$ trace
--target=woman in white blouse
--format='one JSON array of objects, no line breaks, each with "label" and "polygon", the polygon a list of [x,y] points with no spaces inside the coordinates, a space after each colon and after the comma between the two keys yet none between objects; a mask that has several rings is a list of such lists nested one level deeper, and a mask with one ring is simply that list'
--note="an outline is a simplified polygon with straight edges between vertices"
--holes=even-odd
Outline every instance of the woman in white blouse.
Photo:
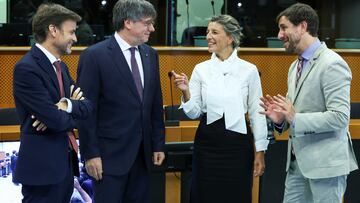
[{"label": "woman in white blouse", "polygon": [[[266,117],[258,113],[262,110],[259,105],[262,94],[261,84],[258,71],[255,65],[241,59],[237,55],[237,48],[240,43],[241,34],[240,27],[236,19],[228,15],[220,15],[212,18],[209,23],[207,31],[208,51],[213,54],[210,59],[195,66],[190,81],[184,73],[178,74],[173,71],[175,85],[182,91],[182,102],[181,106],[187,117],[194,118],[202,117],[196,133],[194,144],[193,169],[192,202],[210,203],[214,202],[233,202],[250,203],[252,195],[252,184],[253,176],[261,176],[265,170],[264,152],[268,146]],[[247,114],[250,121],[251,130],[246,121],[245,114]]]}]

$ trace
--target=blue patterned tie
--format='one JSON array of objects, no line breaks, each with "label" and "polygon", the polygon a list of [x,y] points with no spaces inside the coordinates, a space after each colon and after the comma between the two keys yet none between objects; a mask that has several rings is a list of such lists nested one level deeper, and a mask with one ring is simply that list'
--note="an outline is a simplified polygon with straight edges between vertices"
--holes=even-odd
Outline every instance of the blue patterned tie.
[{"label": "blue patterned tie", "polygon": [[131,47],[130,49],[131,55],[131,64],[132,74],[137,90],[141,100],[142,100],[143,94],[143,88],[140,75],[139,69],[135,56],[135,47]]}]

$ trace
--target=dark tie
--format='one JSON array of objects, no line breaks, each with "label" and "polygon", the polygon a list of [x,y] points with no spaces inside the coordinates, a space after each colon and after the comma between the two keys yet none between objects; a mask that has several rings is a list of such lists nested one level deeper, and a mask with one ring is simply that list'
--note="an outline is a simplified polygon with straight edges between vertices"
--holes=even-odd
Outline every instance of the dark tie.
[{"label": "dark tie", "polygon": [[[61,70],[61,63],[60,61],[56,61],[52,64],[54,65],[56,69],[56,73],[60,89],[60,94],[61,98],[65,96],[64,94],[64,90],[62,77]],[[74,133],[71,131],[69,132],[67,132],[69,139],[70,144],[72,148],[73,149],[74,149],[77,154],[78,152],[78,145],[76,141]]]},{"label": "dark tie", "polygon": [[58,81],[60,90],[60,94],[61,98],[64,97],[64,90],[62,77],[61,70],[61,63],[60,61],[56,61],[52,64],[55,66],[56,70],[56,74]]},{"label": "dark tie", "polygon": [[301,76],[302,69],[304,60],[301,56],[300,58],[299,56],[298,61],[296,75],[296,87],[297,87],[299,80]]},{"label": "dark tie", "polygon": [[139,69],[135,56],[135,47],[131,47],[130,49],[131,55],[131,64],[132,74],[137,90],[137,91],[139,95],[141,100],[142,100],[143,94],[143,88],[140,75]]}]

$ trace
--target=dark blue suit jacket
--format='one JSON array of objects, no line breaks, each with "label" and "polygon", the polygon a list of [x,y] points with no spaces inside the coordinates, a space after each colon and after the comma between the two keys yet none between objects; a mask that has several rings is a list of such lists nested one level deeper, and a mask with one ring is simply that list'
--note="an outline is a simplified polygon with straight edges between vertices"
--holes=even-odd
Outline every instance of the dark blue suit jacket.
[{"label": "dark blue suit jacket", "polygon": [[[86,100],[76,101],[72,100],[73,108],[71,114],[58,109],[55,105],[60,99],[60,93],[58,81],[53,66],[44,53],[38,47],[33,46],[29,52],[14,66],[13,92],[16,106],[19,116],[21,124],[21,131],[19,155],[16,168],[15,179],[22,184],[33,185],[41,185],[54,184],[58,183],[64,179],[69,170],[68,138],[67,132],[72,130],[75,126],[75,120],[87,117],[92,109],[90,101]],[[68,99],[70,92],[70,86],[73,82],[66,66],[63,62],[62,64],[62,76],[64,85],[65,95]],[[47,126],[46,130],[42,132],[38,132],[31,124],[35,121],[30,117],[33,115]]]},{"label": "dark blue suit jacket", "polygon": [[78,83],[94,106],[94,113],[86,120],[79,121],[80,150],[84,160],[96,157],[101,157],[102,161],[104,174],[115,175],[121,175],[129,171],[138,153],[140,144],[143,142],[146,161],[148,167],[152,164],[151,157],[154,151],[164,151],[164,130],[162,96],[160,82],[158,56],[156,51],[152,48],[144,44],[139,46],[140,53],[144,72],[144,85],[143,102],[139,96],[130,69],[122,52],[114,36],[111,38],[94,45],[85,50],[80,57],[78,72]]}]

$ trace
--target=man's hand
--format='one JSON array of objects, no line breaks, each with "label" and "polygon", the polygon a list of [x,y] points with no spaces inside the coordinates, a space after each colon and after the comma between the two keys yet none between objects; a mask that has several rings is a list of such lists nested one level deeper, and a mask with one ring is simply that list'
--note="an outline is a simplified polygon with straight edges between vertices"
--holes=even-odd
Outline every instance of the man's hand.
[{"label": "man's hand", "polygon": [[35,129],[36,128],[37,131],[45,131],[47,128],[47,126],[43,123],[34,117],[36,116],[32,115],[31,116],[32,119],[36,119],[33,123],[32,125]]},{"label": "man's hand", "polygon": [[86,169],[88,174],[96,180],[98,181],[102,179],[102,172],[103,174],[102,165],[102,161],[100,157],[96,157],[85,161],[85,167]]},{"label": "man's hand", "polygon": [[71,85],[70,88],[70,92],[71,96],[70,99],[75,100],[84,100],[83,93],[80,88],[79,86],[75,91],[73,91],[74,87],[74,85]]},{"label": "man's hand", "polygon": [[259,99],[263,102],[259,105],[265,110],[258,113],[265,115],[270,118],[273,122],[279,125],[284,122],[285,118],[284,114],[283,114],[280,112],[275,110],[280,108],[275,101],[274,98],[269,95],[266,95],[266,97],[262,97]]},{"label": "man's hand", "polygon": [[264,152],[262,151],[260,151],[255,153],[254,166],[254,170],[253,174],[255,178],[256,177],[263,175],[265,169],[265,165]]},{"label": "man's hand", "polygon": [[59,101],[59,102],[55,104],[58,108],[60,110],[66,111],[68,106],[67,101],[68,100],[62,100],[64,101]]},{"label": "man's hand", "polygon": [[165,158],[165,156],[164,152],[154,152],[153,155],[153,161],[154,165],[160,166]]},{"label": "man's hand", "polygon": [[278,95],[273,97],[274,98],[274,102],[278,108],[274,109],[274,111],[280,113],[285,116],[285,118],[288,123],[292,123],[293,120],[295,116],[295,109],[291,101],[283,96],[279,94]]}]

